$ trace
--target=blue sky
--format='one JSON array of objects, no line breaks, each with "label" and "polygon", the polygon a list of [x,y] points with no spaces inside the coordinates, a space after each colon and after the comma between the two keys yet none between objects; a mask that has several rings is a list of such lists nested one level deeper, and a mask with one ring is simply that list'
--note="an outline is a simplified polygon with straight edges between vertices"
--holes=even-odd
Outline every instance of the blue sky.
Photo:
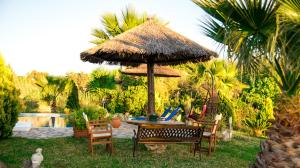
[{"label": "blue sky", "polygon": [[90,32],[94,28],[101,28],[100,16],[108,12],[121,14],[121,11],[129,5],[133,6],[139,13],[146,12],[151,15],[155,15],[164,20],[169,22],[168,27],[181,34],[197,42],[203,46],[216,51],[218,47],[216,43],[203,35],[199,25],[201,20],[208,19],[204,12],[189,0],[92,0],[0,0],[0,51],[4,57],[5,61],[9,64],[18,75],[24,75],[33,70],[48,72],[54,75],[62,75],[68,72],[81,72],[79,71],[89,72],[98,67],[112,68],[106,64],[106,66],[82,62],[79,55],[83,51],[94,46],[89,41],[93,39]]}]

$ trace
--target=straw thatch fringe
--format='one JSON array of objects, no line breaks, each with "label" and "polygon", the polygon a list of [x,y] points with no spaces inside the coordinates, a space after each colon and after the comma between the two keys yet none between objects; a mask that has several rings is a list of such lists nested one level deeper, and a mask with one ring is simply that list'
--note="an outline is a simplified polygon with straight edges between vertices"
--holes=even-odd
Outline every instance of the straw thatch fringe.
[{"label": "straw thatch fringe", "polygon": [[[154,68],[154,76],[159,77],[181,77],[181,75],[175,70],[169,67],[165,66],[159,66],[155,65]],[[143,64],[137,67],[126,67],[125,69],[121,69],[121,73],[129,75],[142,76],[147,76],[147,65]]]},{"label": "straw thatch fringe", "polygon": [[102,63],[106,61],[110,64],[118,64],[135,66],[144,63],[152,62],[159,65],[174,65],[184,63],[191,61],[196,62],[201,62],[209,60],[213,57],[217,57],[216,53],[205,48],[168,28],[154,21],[151,20],[130,30],[125,32],[102,44],[81,53],[81,59],[84,61],[88,61],[94,63]]}]

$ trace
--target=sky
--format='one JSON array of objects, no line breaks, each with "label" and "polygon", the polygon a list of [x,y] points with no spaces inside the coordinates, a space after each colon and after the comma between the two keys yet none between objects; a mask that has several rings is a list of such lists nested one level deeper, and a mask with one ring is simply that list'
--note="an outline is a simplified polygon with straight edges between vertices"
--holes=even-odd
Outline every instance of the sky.
[{"label": "sky", "polygon": [[200,27],[200,21],[204,21],[209,18],[199,7],[189,0],[0,0],[0,50],[7,64],[9,64],[17,75],[25,75],[33,70],[44,72],[54,75],[63,75],[68,72],[90,72],[94,69],[100,67],[111,69],[112,68],[117,68],[117,66],[103,65],[89,63],[80,61],[80,54],[81,52],[94,46],[90,41],[95,38],[90,34],[93,28],[102,28],[100,20],[102,15],[109,12],[118,14],[120,16],[122,11],[129,5],[134,7],[138,13],[146,12],[151,15],[155,15],[165,21],[169,22],[168,27],[177,32],[193,40],[203,46],[214,51],[218,51],[218,46],[215,42],[204,35]]}]

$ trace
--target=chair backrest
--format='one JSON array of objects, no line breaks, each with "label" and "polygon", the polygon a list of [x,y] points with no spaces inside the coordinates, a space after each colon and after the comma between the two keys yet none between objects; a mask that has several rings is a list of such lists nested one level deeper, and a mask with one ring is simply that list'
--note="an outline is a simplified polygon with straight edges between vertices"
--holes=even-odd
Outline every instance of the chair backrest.
[{"label": "chair backrest", "polygon": [[88,122],[88,118],[86,114],[83,112],[82,115],[83,113],[83,117],[86,122]]},{"label": "chair backrest", "polygon": [[161,117],[165,117],[170,111],[171,110],[171,106],[169,107],[165,110],[161,116]]},{"label": "chair backrest", "polygon": [[178,106],[165,120],[165,121],[169,121],[170,120],[179,112],[180,108],[180,106]]},{"label": "chair backrest", "polygon": [[218,121],[222,119],[222,114],[218,114],[215,116],[215,120],[219,120]]},{"label": "chair backrest", "polygon": [[88,129],[90,129],[89,122],[87,115],[83,112],[82,115],[83,113],[83,117],[86,123],[87,130]]},{"label": "chair backrest", "polygon": [[219,123],[219,122],[222,118],[222,114],[217,114],[215,117],[214,125],[213,126],[211,132],[213,134],[215,134],[217,130]]}]

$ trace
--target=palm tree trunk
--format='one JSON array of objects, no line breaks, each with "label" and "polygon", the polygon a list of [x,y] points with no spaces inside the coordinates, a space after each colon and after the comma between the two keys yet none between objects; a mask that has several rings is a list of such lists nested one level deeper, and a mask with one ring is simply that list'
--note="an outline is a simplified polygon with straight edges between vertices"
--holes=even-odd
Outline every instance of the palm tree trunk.
[{"label": "palm tree trunk", "polygon": [[51,106],[51,112],[56,112],[56,107],[57,109],[56,103],[56,99],[53,99]]}]

